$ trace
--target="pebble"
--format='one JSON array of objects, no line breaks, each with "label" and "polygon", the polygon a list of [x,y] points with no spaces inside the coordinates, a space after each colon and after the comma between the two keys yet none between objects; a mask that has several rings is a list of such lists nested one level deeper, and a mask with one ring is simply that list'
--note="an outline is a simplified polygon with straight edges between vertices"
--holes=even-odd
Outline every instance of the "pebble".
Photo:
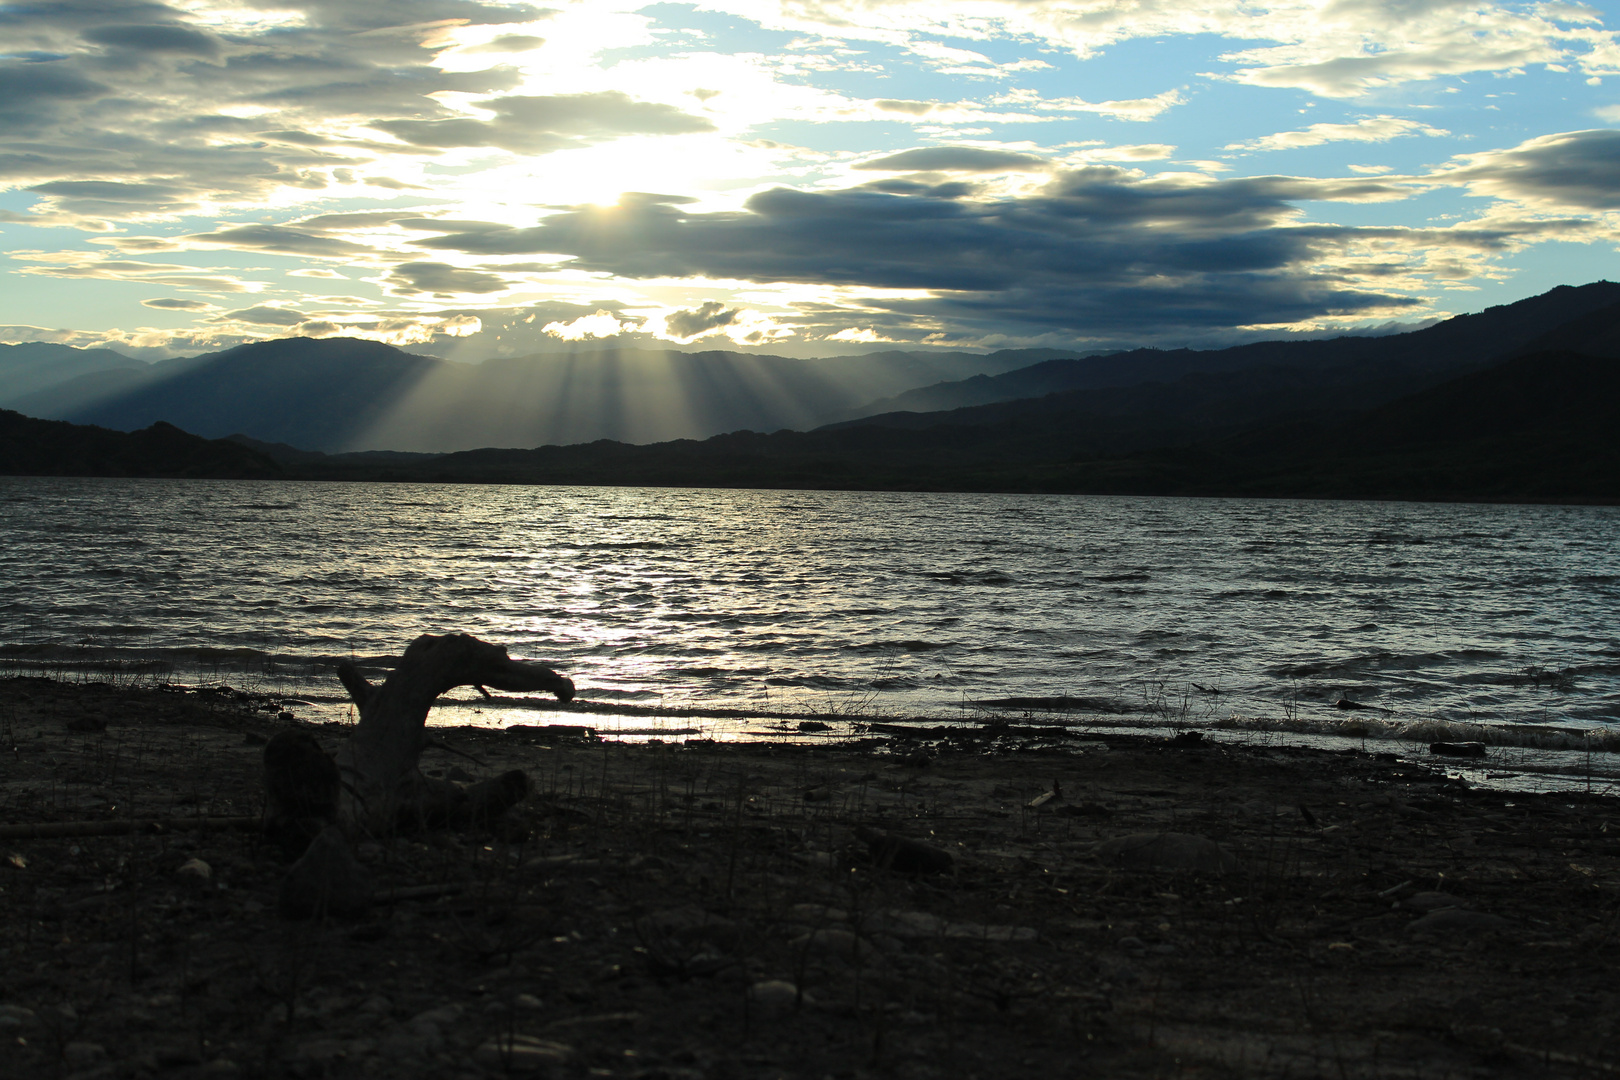
[{"label": "pebble", "polygon": [[[799,988],[793,983],[783,980],[765,980],[753,984],[748,988],[747,997],[752,1015],[777,1018],[791,1014],[799,1008],[801,998]],[[809,996],[805,995],[803,1000],[806,1005],[811,1003]]]},{"label": "pebble", "polygon": [[4,1031],[31,1027],[36,1021],[37,1017],[33,1010],[25,1007],[11,1004],[0,1004],[0,1031]]},{"label": "pebble", "polygon": [[178,876],[190,878],[205,882],[210,880],[212,876],[212,866],[201,859],[193,857],[181,865],[176,872]]},{"label": "pebble", "polygon": [[544,1040],[520,1032],[489,1040],[479,1046],[475,1052],[475,1060],[486,1068],[516,1072],[538,1071],[566,1063],[573,1054],[573,1049],[568,1044]]}]

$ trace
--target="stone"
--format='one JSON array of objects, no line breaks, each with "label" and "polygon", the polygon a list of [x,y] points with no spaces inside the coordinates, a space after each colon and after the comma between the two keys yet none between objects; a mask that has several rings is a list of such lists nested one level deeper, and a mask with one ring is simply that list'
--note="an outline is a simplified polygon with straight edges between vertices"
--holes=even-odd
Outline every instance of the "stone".
[{"label": "stone", "polygon": [[1094,850],[1096,857],[1105,864],[1136,871],[1168,871],[1219,875],[1236,871],[1240,864],[1234,856],[1206,837],[1172,832],[1132,834],[1102,842]]},{"label": "stone", "polygon": [[567,1044],[545,1040],[521,1033],[515,1033],[508,1035],[501,1035],[480,1045],[473,1055],[478,1064],[490,1069],[514,1072],[529,1072],[549,1069],[566,1063],[573,1056],[573,1049]]},{"label": "stone", "polygon": [[188,860],[180,866],[176,872],[179,877],[194,879],[201,882],[208,882],[212,876],[212,868],[207,862],[195,857]]},{"label": "stone", "polygon": [[[748,988],[747,995],[751,1016],[778,1018],[794,1013],[801,1005],[801,995],[798,987],[791,982],[783,980],[764,980],[753,984]],[[806,995],[803,1000],[806,1005],[810,1002]]]},{"label": "stone", "polygon": [[0,1032],[30,1028],[36,1023],[37,1017],[33,1010],[25,1007],[12,1004],[0,1004]]}]

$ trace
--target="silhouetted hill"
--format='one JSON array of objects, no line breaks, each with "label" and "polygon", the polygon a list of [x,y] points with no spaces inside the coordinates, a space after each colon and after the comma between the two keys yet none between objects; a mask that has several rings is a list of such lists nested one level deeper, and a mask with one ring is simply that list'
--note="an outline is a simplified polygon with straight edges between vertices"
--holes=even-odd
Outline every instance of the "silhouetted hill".
[{"label": "silhouetted hill", "polygon": [[[862,406],[854,415],[882,423],[896,423],[892,412],[931,413],[1073,391],[1108,389],[1153,383],[1172,383],[1190,376],[1206,376],[1202,385],[1216,387],[1223,383],[1206,377],[1230,372],[1236,380],[1222,396],[1230,398],[1241,384],[1256,382],[1244,373],[1299,371],[1288,379],[1302,387],[1318,372],[1324,384],[1372,386],[1381,382],[1397,395],[1529,349],[1573,349],[1584,352],[1594,335],[1620,335],[1620,285],[1604,281],[1577,287],[1560,286],[1538,296],[1450,319],[1421,330],[1387,336],[1348,336],[1325,340],[1260,342],[1211,351],[1143,349],[1078,359],[1054,359],[1007,373],[927,386]],[[1548,335],[1565,333],[1558,341]]]},{"label": "silhouetted hill", "polygon": [[202,439],[163,421],[133,433],[28,417],[9,410],[0,410],[0,475],[221,478],[276,478],[283,475],[280,465],[255,451],[232,443]]},{"label": "silhouetted hill", "polygon": [[1194,446],[1124,455],[1100,455],[1086,449],[1088,433],[1016,424],[937,426],[914,430],[860,425],[809,432],[740,433],[645,447],[611,442],[521,450],[488,449],[447,455],[416,468],[371,470],[367,478],[465,482],[1081,492],[1089,493],[1574,501],[1620,501],[1620,361],[1568,353],[1537,353],[1360,412],[1336,412],[1332,424],[1267,425]]}]

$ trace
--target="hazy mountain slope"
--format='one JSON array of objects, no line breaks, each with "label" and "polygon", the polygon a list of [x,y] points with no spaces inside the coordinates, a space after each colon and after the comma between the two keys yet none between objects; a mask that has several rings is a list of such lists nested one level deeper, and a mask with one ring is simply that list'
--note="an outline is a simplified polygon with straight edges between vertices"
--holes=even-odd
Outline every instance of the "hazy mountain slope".
[{"label": "hazy mountain slope", "polygon": [[242,431],[262,439],[316,449],[342,449],[445,361],[409,355],[384,344],[350,339],[319,340],[297,338],[247,344],[216,354],[164,361],[153,366],[151,376],[129,392],[69,413],[64,419],[129,431],[163,420],[212,439]]},{"label": "hazy mountain slope", "polygon": [[139,368],[120,368],[92,371],[10,399],[5,405],[29,416],[58,419],[77,414],[135,390],[139,386],[153,379],[153,368],[143,363]]},{"label": "hazy mountain slope", "polygon": [[873,417],[896,412],[934,412],[1041,396],[1050,393],[1172,381],[1189,374],[1295,367],[1336,372],[1333,379],[1344,382],[1348,368],[1360,366],[1366,369],[1358,381],[1437,378],[1529,348],[1581,348],[1575,340],[1543,341],[1539,340],[1585,316],[1604,320],[1603,311],[1620,302],[1620,283],[1599,282],[1577,287],[1561,286],[1539,296],[1453,318],[1416,332],[1375,337],[1343,337],[1329,340],[1261,342],[1212,351],[1144,349],[1080,359],[1055,359],[1003,374],[931,385],[865,404],[851,414],[855,417]]},{"label": "hazy mountain slope", "polygon": [[162,423],[131,433],[28,417],[9,410],[0,410],[0,474],[12,475],[223,478],[276,478],[283,472],[275,462],[251,449],[227,442],[206,440]]},{"label": "hazy mountain slope", "polygon": [[118,370],[137,372],[146,370],[147,364],[108,349],[82,349],[54,343],[27,342],[16,344],[0,344],[0,406],[10,407],[19,399],[92,373]]},{"label": "hazy mountain slope", "polygon": [[650,442],[737,430],[817,426],[878,393],[890,393],[940,377],[980,370],[1001,371],[1049,356],[1052,350],[973,354],[894,353],[807,360],[719,351],[695,353],[606,347],[461,365],[353,339],[287,339],[246,345],[219,353],[164,361],[136,373],[90,374],[29,396],[20,403],[28,413],[128,430],[163,419],[211,437],[234,433],[303,449],[336,452],[374,448],[432,453],[488,445],[528,446],[609,439]]}]

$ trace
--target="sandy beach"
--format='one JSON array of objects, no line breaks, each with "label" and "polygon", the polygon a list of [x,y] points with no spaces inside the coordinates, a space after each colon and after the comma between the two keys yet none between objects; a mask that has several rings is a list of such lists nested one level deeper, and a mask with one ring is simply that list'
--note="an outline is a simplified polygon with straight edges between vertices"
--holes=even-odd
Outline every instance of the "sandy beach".
[{"label": "sandy beach", "polygon": [[[1619,1073],[1620,808],[1609,796],[1471,791],[1426,754],[1223,744],[1216,736],[1075,738],[1016,728],[950,740],[881,735],[825,746],[597,742],[574,728],[589,716],[504,731],[435,727],[425,769],[464,782],[518,767],[535,789],[493,832],[378,838],[356,844],[379,901],[354,919],[286,920],[276,910],[285,860],[257,835],[262,745],[276,730],[303,722],[279,701],[220,689],[137,688],[20,678],[0,683],[0,1054],[7,1077],[344,1076],[737,1078],[1118,1076],[1347,1077],[1605,1076]],[[329,750],[345,736],[342,724],[307,725]]]}]

